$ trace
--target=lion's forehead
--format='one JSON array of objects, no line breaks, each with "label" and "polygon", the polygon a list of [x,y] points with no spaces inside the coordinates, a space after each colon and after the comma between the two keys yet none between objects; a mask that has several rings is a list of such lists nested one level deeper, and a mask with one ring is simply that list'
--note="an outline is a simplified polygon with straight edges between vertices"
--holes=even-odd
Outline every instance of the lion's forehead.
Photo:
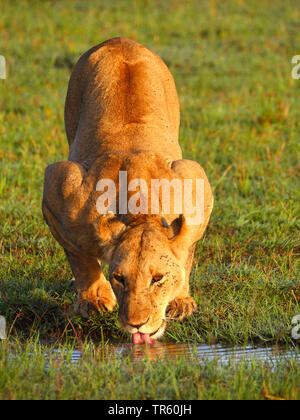
[{"label": "lion's forehead", "polygon": [[148,279],[151,274],[161,274],[175,280],[175,277],[181,276],[181,267],[168,242],[161,234],[150,229],[138,229],[129,233],[119,245],[114,255],[114,261],[113,266],[125,275],[132,278],[133,280],[138,278],[142,281]]},{"label": "lion's forehead", "polygon": [[124,257],[136,258],[161,257],[168,259],[171,259],[171,250],[165,238],[157,232],[144,230],[145,231],[130,232],[118,246],[117,249],[117,255]]}]

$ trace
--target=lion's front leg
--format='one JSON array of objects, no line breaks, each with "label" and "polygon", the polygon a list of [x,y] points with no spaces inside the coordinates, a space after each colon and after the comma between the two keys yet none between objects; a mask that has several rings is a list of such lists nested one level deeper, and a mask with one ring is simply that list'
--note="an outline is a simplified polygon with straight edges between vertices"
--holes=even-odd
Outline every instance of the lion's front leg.
[{"label": "lion's front leg", "polygon": [[75,286],[78,292],[78,300],[74,308],[76,312],[81,314],[86,319],[98,311],[111,311],[114,307],[116,303],[116,299],[110,284],[106,279],[102,271],[99,261],[95,258],[75,255],[66,250],[66,254],[75,278]]},{"label": "lion's front leg", "polygon": [[181,320],[186,317],[192,315],[197,309],[197,305],[194,299],[189,295],[190,289],[189,284],[190,274],[192,267],[194,255],[196,247],[196,243],[190,247],[186,261],[185,266],[185,279],[183,288],[179,296],[178,296],[168,304],[166,311],[166,318],[172,320]]}]

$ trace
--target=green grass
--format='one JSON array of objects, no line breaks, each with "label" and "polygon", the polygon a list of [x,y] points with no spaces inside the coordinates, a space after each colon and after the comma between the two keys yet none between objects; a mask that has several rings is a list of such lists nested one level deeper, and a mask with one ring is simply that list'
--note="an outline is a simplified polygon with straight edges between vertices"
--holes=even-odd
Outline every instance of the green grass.
[{"label": "green grass", "polygon": [[6,56],[8,78],[0,83],[0,313],[7,317],[11,335],[50,337],[62,340],[72,337],[100,339],[128,340],[128,335],[118,328],[117,311],[107,315],[98,315],[87,321],[71,313],[76,294],[66,286],[72,276],[62,250],[52,237],[42,218],[41,205],[44,169],[48,164],[65,159],[68,151],[63,120],[63,106],[71,70],[76,61],[83,52],[106,39],[121,35],[139,41],[156,51],[166,62],[175,78],[181,105],[181,122],[180,141],[185,157],[196,160],[203,166],[214,189],[215,205],[210,224],[198,247],[191,281],[193,294],[198,302],[198,313],[183,322],[170,324],[163,340],[238,344],[249,343],[291,343],[291,321],[294,315],[300,314],[299,239],[299,110],[300,80],[291,79],[291,58],[299,52],[300,33],[299,26],[300,11],[298,1],[195,1],[120,1],[116,3],[108,1],[4,1],[0,4],[0,55]]},{"label": "green grass", "polygon": [[[108,362],[103,360],[103,355],[94,344],[88,343],[75,346],[70,343],[58,348],[40,345],[36,340],[31,340],[25,345],[16,340],[11,340],[9,344],[0,343],[0,399],[27,400],[53,399],[76,400],[82,399],[109,400],[113,399],[128,400],[134,399],[141,400],[154,400],[239,399],[300,399],[300,365],[292,360],[281,361],[275,368],[263,361],[255,360],[248,362],[242,361],[237,364],[232,360],[222,366],[217,360],[205,360],[201,363],[195,360],[178,359],[176,362],[168,360],[153,361],[147,360],[132,364],[129,359]],[[72,352],[75,349],[82,352],[80,360],[72,364]]]}]

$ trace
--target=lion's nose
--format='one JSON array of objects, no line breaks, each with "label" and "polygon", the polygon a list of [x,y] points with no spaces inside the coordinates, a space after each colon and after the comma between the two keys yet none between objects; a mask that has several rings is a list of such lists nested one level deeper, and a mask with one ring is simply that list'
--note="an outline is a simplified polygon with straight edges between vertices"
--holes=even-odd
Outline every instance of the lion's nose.
[{"label": "lion's nose", "polygon": [[147,323],[149,319],[149,316],[148,318],[145,322],[138,324],[133,324],[129,323],[127,324],[134,328],[138,329]]}]

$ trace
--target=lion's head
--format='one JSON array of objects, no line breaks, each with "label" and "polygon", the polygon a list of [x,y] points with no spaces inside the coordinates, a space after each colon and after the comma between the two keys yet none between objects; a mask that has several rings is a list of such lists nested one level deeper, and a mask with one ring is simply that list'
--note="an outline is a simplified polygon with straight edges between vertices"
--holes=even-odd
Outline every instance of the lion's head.
[{"label": "lion's head", "polygon": [[125,231],[113,252],[109,266],[110,280],[119,305],[119,317],[121,326],[132,334],[138,333],[147,334],[153,338],[157,338],[163,334],[166,324],[166,309],[169,302],[179,295],[186,282],[183,259],[180,258],[174,238],[170,238],[170,229],[154,221],[149,220],[136,224]]},{"label": "lion's head", "polygon": [[189,274],[191,266],[191,258],[193,253],[195,241],[191,237],[191,233],[186,225],[184,216],[179,216],[170,224],[162,217],[145,216],[137,217],[136,221],[127,225],[113,215],[104,216],[105,222],[101,224],[102,230],[113,229],[111,246],[104,246],[109,251],[106,255],[106,260],[109,265],[109,278],[119,306],[119,318],[121,326],[135,337],[139,335],[145,338],[148,342],[163,335],[166,325],[166,310],[171,301],[180,296],[188,297],[189,287]]}]

